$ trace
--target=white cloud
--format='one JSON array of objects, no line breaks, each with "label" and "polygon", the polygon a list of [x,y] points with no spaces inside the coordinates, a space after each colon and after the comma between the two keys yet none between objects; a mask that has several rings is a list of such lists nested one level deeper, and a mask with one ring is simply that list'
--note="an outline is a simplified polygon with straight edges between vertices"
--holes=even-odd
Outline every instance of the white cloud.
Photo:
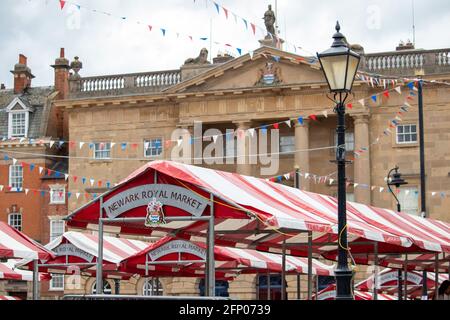
[{"label": "white cloud", "polygon": [[[234,22],[232,11],[263,28],[262,15],[271,1],[251,0],[216,0],[230,11],[229,18],[225,19],[223,11],[218,15],[210,0],[169,0],[163,1],[125,0],[82,0],[72,1],[88,8],[113,13],[116,18],[82,9],[80,13],[79,29],[72,27],[79,22],[69,0],[62,12],[57,0],[3,0],[0,15],[0,39],[2,46],[0,53],[0,81],[11,87],[13,78],[9,72],[17,61],[18,53],[28,56],[29,65],[37,78],[32,81],[35,86],[53,84],[53,71],[49,66],[57,56],[60,47],[66,47],[66,56],[71,60],[76,54],[84,64],[81,74],[85,76],[105,74],[125,73],[178,68],[187,58],[197,56],[202,47],[210,48],[210,41],[199,41],[200,37],[210,37],[210,21],[212,25],[213,41],[230,44],[242,48],[244,52],[259,47],[258,39],[262,36],[254,37],[250,29],[246,31],[241,20]],[[336,1],[330,0],[279,0],[278,5],[278,19],[282,37],[287,36],[287,41],[304,48],[310,53],[326,49],[331,44],[335,21],[340,20],[343,32],[351,43],[359,43],[365,47],[366,52],[392,51],[400,40],[412,38],[411,0],[388,1],[384,0],[361,1],[357,0]],[[416,1],[416,13],[417,47],[430,49],[448,47],[448,38],[441,35],[450,28],[449,2],[445,0]],[[373,12],[379,10],[379,28],[372,28]],[[212,55],[225,48],[212,43]],[[166,37],[162,37],[159,27],[167,29]],[[147,24],[155,26],[150,33]],[[192,35],[196,41],[190,41],[187,35]],[[118,18],[124,16],[126,20]]]}]

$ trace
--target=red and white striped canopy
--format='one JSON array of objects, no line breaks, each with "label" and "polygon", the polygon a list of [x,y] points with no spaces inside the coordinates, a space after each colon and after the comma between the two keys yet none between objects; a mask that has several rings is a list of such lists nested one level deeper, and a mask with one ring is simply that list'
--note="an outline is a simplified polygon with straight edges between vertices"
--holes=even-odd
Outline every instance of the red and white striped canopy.
[{"label": "red and white striped canopy", "polygon": [[[283,241],[286,241],[288,248],[287,252],[296,255],[306,255],[306,246],[307,236],[304,231],[313,231],[313,241],[324,244],[315,248],[315,252],[322,253],[336,249],[337,228],[337,200],[332,197],[303,191],[262,179],[168,161],[154,161],[140,168],[110,191],[102,195],[103,203],[129,189],[150,184],[179,186],[205,199],[209,199],[212,193],[215,199],[214,207],[216,243],[227,246],[243,246],[268,251],[279,252]],[[374,251],[372,242],[378,242],[378,252],[450,252],[450,224],[432,219],[425,219],[415,216],[360,204],[347,202],[347,214],[349,241],[353,253]],[[172,222],[153,228],[146,228],[143,223],[127,223],[118,219],[114,225],[120,227],[123,233],[151,234],[155,236],[161,236],[172,232],[195,241],[206,236],[207,222],[183,221]],[[97,199],[77,210],[69,216],[68,226],[84,228],[88,225],[98,223],[101,202]],[[146,217],[146,206],[140,206],[124,211],[118,218]],[[188,213],[174,207],[164,206],[165,216],[182,216]],[[210,214],[207,206],[202,215]],[[295,248],[289,244],[295,244]]]},{"label": "red and white striped canopy", "polygon": [[[395,270],[387,268],[379,272],[378,281],[379,292],[384,292],[390,294],[396,294],[398,290],[398,270]],[[408,295],[413,298],[422,294],[423,279],[423,275],[421,272],[413,271],[408,272],[406,277],[407,281]],[[355,289],[362,291],[373,291],[374,283],[374,275],[373,275],[355,285]],[[435,273],[427,272],[427,287],[429,291],[433,291],[435,286]],[[439,274],[438,277],[439,284],[449,279],[449,274]]]},{"label": "red and white striped canopy", "polygon": [[[0,264],[0,280],[12,280],[31,281],[33,280],[33,276],[32,272],[15,268],[15,265],[20,261],[15,259],[11,259],[6,262]],[[40,273],[39,278],[40,281],[45,281],[51,278],[48,274]]]},{"label": "red and white striped canopy", "polygon": [[21,300],[20,298],[12,296],[0,296],[0,300]]},{"label": "red and white striped canopy", "polygon": [[5,223],[0,221],[0,258],[23,258],[35,260],[38,259],[47,259],[52,258],[53,254],[43,246],[38,243],[27,236],[23,233],[19,231]]},{"label": "red and white striped canopy", "polygon": [[[92,234],[68,231],[45,246],[55,253],[55,257],[49,260],[45,261],[45,264],[81,264],[79,263],[95,264],[98,256],[98,237]],[[149,246],[151,243],[129,239],[104,236],[103,259],[104,271],[108,273],[114,273],[119,263]],[[60,267],[60,266],[39,267],[40,272],[48,272],[57,273],[63,271],[67,273],[73,273],[75,269],[69,266]],[[26,269],[32,270],[33,266],[32,261],[28,260],[22,260],[16,265]],[[90,265],[85,267],[79,266],[86,272],[94,274],[95,266]]]},{"label": "red and white striped canopy", "polygon": [[[126,272],[135,272],[145,276],[145,263],[148,262],[148,267],[149,275],[154,275],[163,272],[167,273],[172,272],[176,274],[180,272],[199,276],[205,274],[206,245],[203,243],[165,237],[151,246],[131,257],[123,261],[121,269]],[[248,249],[219,246],[214,246],[215,264],[215,270],[219,273],[223,273],[225,277],[234,277],[237,273],[282,272],[282,255]],[[297,257],[287,255],[286,258],[286,272],[291,273],[308,273],[308,259]],[[334,266],[325,264],[317,260],[313,259],[312,270],[312,274],[319,275],[330,276],[334,275]]]},{"label": "red and white striped canopy", "polygon": [[[334,300],[336,297],[336,285],[333,284],[322,290],[317,294],[317,300]],[[356,290],[353,291],[354,299],[357,300],[374,300],[374,296],[373,296],[372,292],[367,292]],[[387,294],[378,294],[377,296],[377,300],[398,300],[396,296],[391,295]],[[315,300],[315,296],[312,298]]]}]

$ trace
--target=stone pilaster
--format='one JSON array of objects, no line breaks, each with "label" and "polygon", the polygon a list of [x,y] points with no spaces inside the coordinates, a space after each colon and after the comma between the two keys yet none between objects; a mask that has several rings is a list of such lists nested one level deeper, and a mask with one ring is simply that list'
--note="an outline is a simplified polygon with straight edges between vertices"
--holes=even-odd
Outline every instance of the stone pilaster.
[{"label": "stone pilaster", "polygon": [[355,197],[355,201],[361,203],[369,205],[371,204],[371,178],[370,155],[369,121],[369,115],[364,114],[362,115],[353,115],[354,123],[355,151],[359,150],[362,148],[369,148],[359,156],[355,156],[354,165],[354,179],[355,183],[366,185],[370,187],[356,187],[354,191]]},{"label": "stone pilaster", "polygon": [[243,175],[247,175],[252,176],[252,167],[250,163],[250,156],[249,158],[250,150],[250,138],[248,134],[247,130],[251,128],[251,122],[247,121],[238,121],[233,123],[236,125],[237,147],[236,161],[237,165],[236,168],[236,172]]},{"label": "stone pilaster", "polygon": [[303,190],[310,191],[310,181],[304,177],[304,173],[309,173],[310,169],[309,152],[305,151],[296,151],[299,150],[304,150],[309,149],[309,124],[310,126],[309,120],[303,120],[303,123],[298,122],[298,120],[295,120],[295,160],[294,164],[295,168],[299,168],[301,173],[300,182],[300,188]]}]

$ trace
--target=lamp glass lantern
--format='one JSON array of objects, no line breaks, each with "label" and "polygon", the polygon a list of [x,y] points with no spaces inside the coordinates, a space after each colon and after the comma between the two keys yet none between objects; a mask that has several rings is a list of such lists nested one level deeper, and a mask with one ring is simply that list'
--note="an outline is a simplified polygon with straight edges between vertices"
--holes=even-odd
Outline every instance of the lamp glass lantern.
[{"label": "lamp glass lantern", "polygon": [[317,55],[331,92],[334,93],[340,93],[351,92],[355,77],[360,61],[360,55],[350,49],[346,41],[344,36],[340,31],[340,26],[338,21],[336,27],[336,32],[333,36],[334,41],[331,47],[325,51]]}]

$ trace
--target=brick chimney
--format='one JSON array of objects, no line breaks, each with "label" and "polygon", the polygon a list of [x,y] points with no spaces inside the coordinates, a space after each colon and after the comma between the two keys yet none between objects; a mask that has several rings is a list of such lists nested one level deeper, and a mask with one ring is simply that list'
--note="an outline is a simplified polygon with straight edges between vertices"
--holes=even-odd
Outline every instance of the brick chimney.
[{"label": "brick chimney", "polygon": [[30,68],[27,65],[27,57],[22,54],[19,54],[19,62],[14,66],[14,70],[10,72],[14,74],[14,92],[15,94],[19,94],[23,92],[25,88],[30,87],[31,87],[31,81],[34,77],[34,76],[31,72]]},{"label": "brick chimney", "polygon": [[55,60],[55,64],[50,66],[54,68],[55,77],[54,82],[55,91],[59,92],[57,99],[63,99],[67,98],[69,91],[69,80],[68,82],[70,68],[69,61],[65,57],[65,52],[64,48],[60,48],[60,57]]}]

